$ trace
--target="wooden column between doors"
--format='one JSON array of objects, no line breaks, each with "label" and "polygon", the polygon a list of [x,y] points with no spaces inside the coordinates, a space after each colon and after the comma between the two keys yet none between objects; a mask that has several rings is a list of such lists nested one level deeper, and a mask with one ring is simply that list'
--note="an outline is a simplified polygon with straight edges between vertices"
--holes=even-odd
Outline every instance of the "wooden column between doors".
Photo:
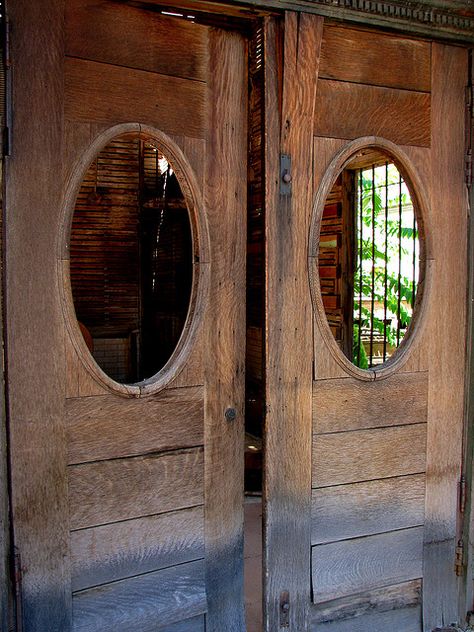
[{"label": "wooden column between doors", "polygon": [[[280,629],[280,596],[287,592],[289,596],[289,629],[302,632],[308,629],[308,609],[310,601],[310,546],[311,458],[312,313],[308,288],[307,253],[309,225],[312,207],[312,145],[314,110],[323,20],[318,16],[288,12],[285,16],[281,115],[278,110],[279,92],[278,28],[274,20],[267,21],[265,34],[266,182],[267,216],[266,241],[267,273],[266,365],[267,369],[264,497],[266,501],[264,562],[266,566],[264,628],[268,632]],[[280,135],[280,152],[291,156],[291,195],[280,195],[280,160],[277,140]]]},{"label": "wooden column between doors", "polygon": [[[246,115],[247,101],[244,39],[238,34],[213,29],[210,33],[210,59],[215,64],[211,70],[209,87],[210,115],[208,161],[206,167],[206,204],[209,221],[210,240],[212,245],[211,258],[210,307],[207,319],[205,422],[205,499],[206,581],[208,609],[206,619],[206,632],[241,632],[245,629],[243,602],[244,401],[245,333],[245,272],[247,168],[246,151]],[[236,409],[235,418],[225,416],[226,409]]]}]

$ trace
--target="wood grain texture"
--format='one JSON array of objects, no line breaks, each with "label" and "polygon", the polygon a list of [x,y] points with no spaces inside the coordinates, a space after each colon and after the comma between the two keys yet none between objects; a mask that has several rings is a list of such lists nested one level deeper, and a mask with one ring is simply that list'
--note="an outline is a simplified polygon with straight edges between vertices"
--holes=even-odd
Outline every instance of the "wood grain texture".
[{"label": "wood grain texture", "polygon": [[202,615],[173,624],[162,627],[157,628],[157,632],[205,632],[205,617],[206,616]]},{"label": "wood grain texture", "polygon": [[61,199],[61,169],[63,118],[63,73],[64,36],[63,27],[64,1],[48,0],[41,4],[20,0],[9,8],[9,17],[12,23],[11,54],[15,61],[12,98],[15,115],[13,120],[14,152],[5,167],[5,267],[7,335],[6,359],[9,376],[9,404],[12,492],[12,505],[16,545],[21,549],[23,565],[29,569],[23,576],[23,625],[25,630],[66,632],[70,630],[71,609],[68,573],[67,491],[63,405],[64,395],[61,321],[56,278],[55,243]]},{"label": "wood grain texture", "polygon": [[155,632],[179,621],[203,614],[206,610],[205,574],[203,561],[195,561],[99,587],[76,593],[73,598],[74,632],[129,632],[136,629],[142,632]]},{"label": "wood grain texture", "polygon": [[311,610],[311,621],[313,627],[319,624],[341,621],[348,619],[357,620],[364,615],[420,606],[422,597],[422,580],[419,579],[393,585],[332,600],[317,604],[313,604]]},{"label": "wood grain texture", "polygon": [[421,578],[423,569],[423,526],[328,544],[319,545],[312,547],[312,572],[313,602],[319,603],[415,579]]},{"label": "wood grain texture", "polygon": [[432,209],[431,224],[426,227],[432,234],[434,264],[433,285],[431,290],[429,351],[430,367],[427,456],[424,597],[424,629],[428,630],[457,620],[457,579],[452,571],[457,533],[457,493],[462,455],[465,349],[465,310],[467,275],[466,266],[467,202],[463,180],[463,95],[467,74],[467,52],[462,49],[433,43],[432,69],[433,73],[432,98],[433,131],[432,146]]},{"label": "wood grain texture", "polygon": [[[245,266],[247,189],[246,184],[246,116],[247,100],[245,42],[240,35],[212,29],[209,40],[212,65],[208,92],[210,124],[206,165],[206,186],[205,195],[212,249],[211,276],[205,360],[205,411],[206,569],[206,583],[208,602],[206,632],[220,632],[225,629],[244,631],[243,586],[244,395],[245,352]],[[237,415],[233,422],[225,421],[226,408],[234,408]]]},{"label": "wood grain texture", "polygon": [[420,632],[421,628],[422,614],[420,605],[405,608],[383,612],[369,613],[362,616],[339,621],[322,623],[313,628],[314,632],[366,632],[370,631],[379,632]]},{"label": "wood grain texture", "polygon": [[203,503],[203,453],[202,448],[179,452],[173,452],[163,455],[146,456],[69,466],[69,489],[70,523],[72,530],[143,516],[166,512]]},{"label": "wood grain texture", "polygon": [[194,508],[131,520],[72,532],[71,543],[72,590],[76,591],[171,566],[195,560],[204,557],[204,514],[202,506]]},{"label": "wood grain texture", "polygon": [[206,87],[204,83],[144,71],[124,68],[96,62],[67,58],[65,65],[65,82],[66,96],[65,115],[68,120],[87,122],[99,122],[112,124],[126,122],[139,122],[156,127],[168,134],[179,134],[182,130],[184,120],[186,124],[186,134],[192,137],[202,137],[206,132],[205,109],[205,95]]},{"label": "wood grain texture", "polygon": [[315,109],[314,132],[316,136],[351,139],[368,135],[377,135],[399,144],[429,146],[431,141],[430,130],[430,95],[426,93],[322,79],[318,83],[318,90]]},{"label": "wood grain texture", "polygon": [[428,373],[418,373],[393,375],[387,379],[374,382],[366,382],[352,378],[317,381],[313,383],[313,432],[324,433],[427,422]]},{"label": "wood grain texture", "polygon": [[196,446],[203,444],[203,390],[200,386],[192,388],[167,389],[160,394],[139,400],[122,398],[114,395],[69,399],[66,405],[66,411],[69,464],[123,457]]},{"label": "wood grain texture", "polygon": [[388,34],[354,29],[327,23],[324,28],[319,77],[324,78],[363,84],[429,92],[431,88],[431,43],[424,41],[418,41]]},{"label": "wood grain texture", "polygon": [[345,432],[313,436],[313,487],[315,488],[410,474],[424,473],[426,465],[426,424],[411,425]]},{"label": "wood grain texture", "polygon": [[67,55],[129,68],[133,68],[180,77],[205,81],[207,74],[207,27],[182,20],[178,20],[134,7],[109,1],[99,3],[95,0],[74,0],[67,2],[66,11]]},{"label": "wood grain texture", "polygon": [[[289,618],[291,630],[308,631],[310,556],[311,486],[311,445],[312,315],[306,270],[307,244],[312,202],[312,128],[323,20],[317,16],[287,12],[285,16],[283,68],[279,67],[277,30],[274,21],[267,22],[265,40],[266,75],[265,79],[266,135],[266,250],[267,262],[266,323],[266,430],[265,443],[266,475],[264,480],[265,516],[265,544],[266,576],[264,588],[264,629],[269,632],[279,628],[280,594],[288,590],[290,602]],[[285,196],[279,193],[280,173],[279,152],[292,156],[292,194]],[[281,69],[283,73],[281,118],[278,110],[279,94],[278,78]],[[281,136],[279,151],[277,140]]]},{"label": "wood grain texture", "polygon": [[424,519],[425,475],[413,475],[325,488],[312,491],[312,544],[319,544],[410,527],[423,525]]}]

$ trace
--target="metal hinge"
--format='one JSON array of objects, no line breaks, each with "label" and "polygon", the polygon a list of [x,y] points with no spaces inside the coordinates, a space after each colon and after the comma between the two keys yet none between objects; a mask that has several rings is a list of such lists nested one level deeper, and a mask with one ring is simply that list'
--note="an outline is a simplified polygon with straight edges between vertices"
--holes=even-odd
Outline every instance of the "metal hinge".
[{"label": "metal hinge", "polygon": [[472,186],[473,174],[473,134],[474,112],[474,85],[468,85],[466,88],[466,143],[465,166],[465,182],[468,187]]},{"label": "metal hinge", "polygon": [[5,15],[2,26],[3,28],[3,67],[0,71],[3,73],[4,85],[3,103],[1,104],[2,110],[3,127],[2,132],[2,156],[11,156],[12,148],[11,132],[12,128],[12,67],[10,53],[10,24],[8,19]]},{"label": "metal hinge", "polygon": [[467,487],[466,476],[462,475],[459,482],[459,510],[461,514],[464,514],[465,512],[467,497]]},{"label": "metal hinge", "polygon": [[464,563],[464,544],[461,538],[456,546],[455,568],[455,572],[456,576],[460,577],[463,575]]},{"label": "metal hinge", "polygon": [[289,591],[283,591],[280,595],[280,602],[279,613],[280,611],[279,624],[280,628],[288,628],[290,625],[290,621],[289,616],[290,612]]},{"label": "metal hinge", "polygon": [[23,578],[23,569],[21,561],[21,556],[19,551],[15,546],[14,551],[14,576],[15,602],[15,624],[16,622],[15,632],[23,632],[23,592],[22,588]]}]

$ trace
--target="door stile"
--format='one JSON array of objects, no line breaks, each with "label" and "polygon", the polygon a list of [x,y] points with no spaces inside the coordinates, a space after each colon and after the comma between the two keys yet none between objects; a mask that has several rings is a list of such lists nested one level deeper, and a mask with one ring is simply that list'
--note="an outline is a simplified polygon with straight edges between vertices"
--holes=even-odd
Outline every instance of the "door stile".
[{"label": "door stile", "polygon": [[431,144],[432,160],[431,207],[433,251],[434,258],[430,304],[431,332],[428,352],[430,361],[424,547],[423,598],[423,629],[428,632],[441,624],[448,625],[458,619],[459,580],[454,571],[458,530],[458,494],[463,434],[466,318],[465,307],[467,279],[467,204],[464,180],[464,110],[467,69],[467,53],[465,49],[433,43],[432,52],[432,140]]},{"label": "door stile", "polygon": [[473,58],[473,50],[469,49],[468,76],[466,92],[466,183],[469,199],[469,211],[467,263],[468,267],[468,281],[466,359],[466,399],[464,445],[464,461],[461,475],[464,481],[464,512],[460,501],[462,528],[461,536],[463,545],[464,558],[461,570],[462,575],[460,597],[459,620],[463,621],[467,618],[469,624],[474,608],[474,594],[472,545],[474,538],[474,525],[472,517],[473,505],[473,465],[474,431],[473,419],[474,411],[474,312],[473,308],[474,294],[474,220],[472,215],[474,208],[474,188],[472,184],[472,159],[474,128],[474,113]]},{"label": "door stile", "polygon": [[210,60],[215,61],[210,73],[210,133],[206,179],[207,207],[212,254],[210,298],[210,308],[207,320],[205,424],[206,580],[208,608],[206,619],[206,632],[244,632],[243,559],[244,443],[245,315],[246,183],[247,176],[246,131],[247,97],[245,41],[241,35],[212,29],[210,33]]},{"label": "door stile", "polygon": [[[308,285],[307,260],[308,233],[312,207],[312,145],[314,110],[323,20],[317,16],[286,12],[284,28],[283,67],[278,62],[278,24],[267,20],[265,32],[266,192],[267,205],[266,248],[267,273],[266,290],[266,363],[267,371],[266,394],[264,501],[264,629],[269,632],[285,627],[303,632],[308,629],[310,593],[311,458],[312,313]],[[282,182],[280,167],[280,153],[288,157],[285,168],[291,179]],[[278,112],[279,94],[278,81],[282,72],[282,111]]]},{"label": "door stile", "polygon": [[11,47],[14,116],[12,134],[14,150],[6,165],[5,204],[5,276],[6,358],[8,378],[8,411],[10,426],[10,449],[12,488],[12,510],[15,544],[27,566],[23,571],[23,625],[25,630],[65,632],[71,629],[71,598],[69,568],[66,448],[64,421],[64,373],[62,328],[58,286],[50,281],[56,278],[56,239],[59,223],[62,190],[61,171],[63,124],[64,1],[48,0],[40,4],[20,0],[9,4],[9,16],[12,28]]}]

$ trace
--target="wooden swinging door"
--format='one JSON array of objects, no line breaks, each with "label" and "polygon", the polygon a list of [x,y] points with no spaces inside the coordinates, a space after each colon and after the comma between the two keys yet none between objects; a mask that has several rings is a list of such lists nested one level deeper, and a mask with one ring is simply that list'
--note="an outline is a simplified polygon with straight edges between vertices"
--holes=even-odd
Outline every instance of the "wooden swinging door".
[{"label": "wooden swinging door", "polygon": [[[8,7],[12,30],[14,146],[6,168],[6,283],[8,394],[13,529],[17,568],[17,622],[22,632],[113,631],[212,632],[243,629],[243,393],[245,330],[246,114],[246,42],[240,34],[196,24],[188,11],[179,19],[163,16],[160,7],[147,2],[146,10],[125,2],[78,0],[65,2],[49,0],[40,4],[20,1]],[[170,153],[182,188],[186,192],[193,231],[193,282],[197,287],[182,338],[168,365],[154,378],[137,385],[115,384],[92,360],[76,320],[69,284],[70,226],[80,185],[94,156],[115,139],[151,140]],[[99,206],[109,193],[103,191],[89,199]],[[88,223],[84,220],[83,233],[87,239]]]},{"label": "wooden swinging door", "polygon": [[[464,91],[467,80],[467,51],[462,48],[333,24],[316,16],[287,13],[283,29],[270,20],[266,28],[266,103],[267,137],[280,138],[280,147],[267,141],[267,357],[265,473],[265,629],[341,632],[426,632],[458,620],[458,580],[455,571],[462,452],[464,387],[467,205],[464,178]],[[410,173],[419,203],[424,232],[425,270],[418,323],[398,360],[378,373],[353,370],[334,341],[325,317],[318,276],[319,218],[327,195],[346,156],[367,146],[390,146]]]}]

